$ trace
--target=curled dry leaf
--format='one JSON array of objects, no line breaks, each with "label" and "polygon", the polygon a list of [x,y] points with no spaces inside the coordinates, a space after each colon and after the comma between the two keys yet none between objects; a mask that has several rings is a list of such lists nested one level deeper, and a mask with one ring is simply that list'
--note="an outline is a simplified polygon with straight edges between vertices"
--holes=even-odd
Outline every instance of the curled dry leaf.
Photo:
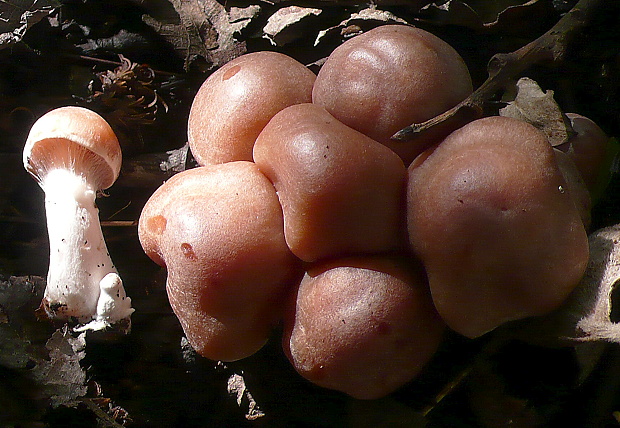
[{"label": "curled dry leaf", "polygon": [[538,86],[537,82],[529,78],[524,77],[519,79],[514,88],[509,88],[504,98],[508,98],[506,107],[500,109],[500,115],[514,118],[525,121],[533,125],[542,131],[547,137],[552,146],[555,147],[564,143],[574,134],[571,127],[570,122],[563,113],[555,100],[553,91],[549,90],[545,92]]},{"label": "curled dry leaf", "polygon": [[169,0],[173,10],[177,13],[166,17],[166,21],[156,19],[148,15],[143,15],[143,21],[151,27],[173,46],[185,60],[184,67],[187,71],[198,59],[206,60],[208,69],[220,66],[246,51],[245,43],[236,37],[251,21],[260,12],[260,5],[251,5],[245,8],[231,8],[230,13],[219,3],[215,0],[201,0],[193,1]]},{"label": "curled dry leaf", "polygon": [[[527,34],[534,20],[540,22],[540,19],[552,10],[547,2],[536,0],[503,0],[491,1],[469,0],[449,0],[441,2],[435,2],[423,8],[422,12],[425,18],[445,24],[463,26],[477,30],[497,32],[498,31],[523,34]],[[530,19],[536,15],[539,19]],[[514,25],[516,21],[520,25]]]},{"label": "curled dry leaf", "polygon": [[350,17],[344,20],[337,25],[320,31],[314,43],[315,47],[325,39],[339,36],[345,39],[356,35],[375,26],[383,24],[408,24],[405,20],[400,18],[389,11],[380,10],[372,6],[350,15]]},{"label": "curled dry leaf", "polygon": [[321,9],[296,6],[289,6],[279,9],[269,17],[267,23],[263,29],[264,37],[270,41],[273,46],[282,46],[304,37],[303,31],[307,20],[318,16],[322,13]]},{"label": "curled dry leaf", "polygon": [[21,41],[27,30],[35,24],[46,17],[53,11],[55,7],[59,6],[60,2],[56,0],[39,0],[35,1],[29,0],[15,0],[13,1],[0,1],[0,50]]}]

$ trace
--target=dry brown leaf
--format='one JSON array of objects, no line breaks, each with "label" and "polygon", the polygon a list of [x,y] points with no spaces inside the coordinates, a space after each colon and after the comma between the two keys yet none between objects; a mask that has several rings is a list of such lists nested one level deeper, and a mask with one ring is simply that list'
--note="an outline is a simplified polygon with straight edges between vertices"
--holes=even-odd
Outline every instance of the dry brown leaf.
[{"label": "dry brown leaf", "polygon": [[75,399],[85,396],[87,391],[86,380],[86,373],[80,365],[80,361],[85,357],[86,339],[86,332],[82,333],[74,338],[67,326],[56,331],[46,343],[46,347],[49,352],[49,360],[41,360],[33,370],[33,374],[42,386],[44,391],[48,394],[53,406],[72,403]]},{"label": "dry brown leaf", "polygon": [[507,102],[507,106],[500,110],[500,115],[519,119],[527,122],[535,126],[543,132],[547,137],[552,146],[557,146],[566,142],[573,133],[569,122],[554,99],[552,91],[543,92],[536,82],[529,78],[520,78],[516,85],[514,98]]},{"label": "dry brown leaf", "polygon": [[[522,34],[527,33],[530,27],[541,21],[541,17],[545,15],[552,9],[547,2],[542,2],[538,0],[500,0],[496,1],[476,0],[449,0],[435,2],[426,6],[422,10],[426,18],[445,24],[456,25],[481,30],[495,32],[499,31],[511,33],[516,32]],[[530,19],[536,16],[540,19]]]},{"label": "dry brown leaf", "polygon": [[311,18],[319,16],[322,12],[321,9],[296,6],[290,6],[279,9],[269,17],[267,23],[263,29],[264,35],[274,46],[282,46],[304,37],[303,28],[304,30],[304,22]]},{"label": "dry brown leaf", "polygon": [[336,26],[321,30],[318,34],[314,44],[316,46],[325,39],[335,36],[339,36],[346,38],[354,36],[377,25],[390,24],[408,24],[405,20],[400,18],[389,11],[381,10],[373,6],[368,8],[363,9],[358,12],[351,14],[349,18],[345,19]]},{"label": "dry brown leaf", "polygon": [[49,15],[54,8],[59,6],[60,2],[53,0],[15,0],[11,1],[0,1],[0,50],[20,41],[28,29],[41,20]]},{"label": "dry brown leaf", "polygon": [[576,345],[587,342],[601,342],[620,343],[620,324],[613,317],[614,290],[620,277],[620,224],[595,231],[589,236],[590,258],[584,277],[563,305],[557,310],[546,316],[518,323],[512,326],[517,337],[536,344],[553,346],[564,345]]},{"label": "dry brown leaf", "polygon": [[582,341],[604,341],[616,343],[620,343],[620,323],[612,321],[613,299],[613,293],[620,276],[620,224],[612,227],[604,228],[592,234],[590,238],[590,260],[588,268],[579,288],[590,291],[586,294],[590,299],[578,299],[577,306],[584,311],[577,324],[578,339]]},{"label": "dry brown leaf", "polygon": [[181,0],[169,0],[177,15],[172,22],[162,22],[148,15],[143,16],[143,21],[151,27],[173,46],[184,59],[184,69],[188,69],[200,58],[207,61],[207,70],[219,66],[246,52],[245,43],[237,39],[236,35],[245,28],[260,11],[260,7],[256,5],[251,5],[245,8],[231,8],[230,14],[221,4],[214,0],[199,0],[190,2]]},{"label": "dry brown leaf", "polygon": [[522,8],[531,6],[539,1],[537,0],[497,0],[493,1],[483,0],[463,0],[467,5],[472,8],[481,19],[485,26],[492,26],[498,23],[502,14],[507,13],[516,8]]},{"label": "dry brown leaf", "polygon": [[35,302],[40,301],[45,285],[44,279],[39,277],[12,277],[5,279],[0,277],[0,306],[7,322],[0,324],[0,368],[12,370],[31,381],[38,399],[44,401],[48,400],[55,406],[71,403],[86,394],[86,371],[79,365],[85,354],[85,334],[74,337],[67,326],[57,330],[50,337],[48,325],[37,321],[34,314]]}]

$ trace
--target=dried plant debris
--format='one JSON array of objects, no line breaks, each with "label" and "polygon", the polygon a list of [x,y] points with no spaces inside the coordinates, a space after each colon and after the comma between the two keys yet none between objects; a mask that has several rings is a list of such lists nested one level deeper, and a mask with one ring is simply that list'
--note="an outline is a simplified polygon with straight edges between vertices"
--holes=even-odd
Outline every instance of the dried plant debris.
[{"label": "dried plant debris", "polygon": [[[245,412],[244,416],[247,421],[254,421],[265,416],[263,412],[247,386],[243,371],[238,372],[225,364],[224,362],[218,361],[215,367],[216,371],[221,373],[227,377],[226,382],[226,393],[235,400],[237,406]],[[208,360],[200,356],[193,348],[185,336],[181,338],[180,348],[183,360],[190,371],[197,370],[200,365],[204,364]]]},{"label": "dried plant debris", "polygon": [[2,322],[0,322],[0,366],[11,369],[21,370],[32,366],[38,355],[45,355],[44,351],[37,350],[36,342],[43,343],[47,335],[47,331],[40,332],[37,328],[34,311],[43,295],[45,287],[45,280],[40,277],[0,277],[0,308],[2,315]]},{"label": "dried plant debris", "polygon": [[147,65],[134,63],[122,55],[118,55],[122,65],[112,70],[108,70],[97,73],[98,81],[91,82],[89,89],[93,95],[88,101],[99,103],[104,109],[110,112],[108,118],[113,117],[113,121],[128,127],[139,125],[149,125],[154,122],[160,109],[167,111],[168,107],[164,99],[158,94],[155,83],[155,72]]},{"label": "dried plant debris", "polygon": [[578,345],[589,342],[608,342],[620,344],[620,325],[617,312],[618,297],[615,291],[616,285],[620,279],[620,224],[595,231],[589,237],[590,259],[583,279],[561,308],[546,316],[517,323],[510,327],[510,334],[514,334],[517,338],[536,344],[551,346]]},{"label": "dried plant debris", "polygon": [[156,19],[148,15],[143,15],[143,21],[150,26],[166,40],[171,44],[184,60],[184,69],[188,70],[197,64],[205,63],[201,68],[205,71],[220,66],[246,51],[245,43],[238,38],[239,33],[247,26],[260,10],[259,5],[251,5],[244,9],[234,8],[229,13],[221,4],[214,0],[199,0],[190,2],[179,0],[169,0],[177,16],[167,16],[165,21]]},{"label": "dried plant debris", "polygon": [[239,407],[243,407],[247,406],[247,411],[244,417],[248,420],[255,420],[264,416],[265,414],[261,410],[246,385],[244,377],[240,374],[234,373],[229,378],[227,384],[227,389],[228,393],[236,398],[236,402]]},{"label": "dried plant debris", "polygon": [[[422,13],[426,19],[445,24],[463,26],[477,30],[490,31],[509,31],[528,32],[532,19],[523,20],[522,18],[536,16],[543,17],[552,10],[548,2],[537,0],[526,1],[522,0],[502,0],[494,1],[472,0],[446,0],[435,2],[424,7]],[[519,25],[513,25],[519,21]]]},{"label": "dried plant debris", "polygon": [[156,188],[173,175],[196,166],[197,164],[191,155],[188,144],[187,143],[182,147],[161,153],[148,153],[133,157],[124,162],[121,176],[119,177],[118,184],[126,187],[147,188]]},{"label": "dried plant debris", "polygon": [[26,378],[37,388],[39,400],[49,401],[53,406],[70,403],[86,393],[86,373],[80,366],[80,361],[85,355],[85,334],[74,336],[66,325],[49,336],[49,324],[37,322],[34,314],[35,302],[41,298],[45,282],[41,277],[11,277],[0,280],[0,304],[4,320],[0,325],[0,369],[15,371],[16,375]]},{"label": "dried plant debris", "polygon": [[60,5],[60,2],[56,0],[14,0],[10,1],[0,1],[0,50],[20,41],[28,29],[41,20],[48,16],[52,10]]},{"label": "dried plant debris", "polygon": [[521,10],[530,8],[537,3],[539,3],[539,0],[497,0],[492,2],[481,0],[467,0],[463,2],[474,11],[484,24],[483,25],[490,27],[498,24],[499,20],[501,19],[502,15],[511,13],[517,10]]},{"label": "dried plant debris", "polygon": [[159,89],[162,85],[161,80],[156,81],[156,72],[145,64],[139,64],[134,62],[122,55],[119,55],[121,65],[112,70],[106,70],[96,74],[97,79],[90,82],[88,86],[90,94],[83,102],[90,108],[102,114],[117,134],[123,150],[142,145],[142,127],[153,125],[160,116],[168,112],[168,103],[160,94]]},{"label": "dried plant debris", "polygon": [[88,385],[89,393],[91,396],[85,397],[80,400],[97,418],[99,423],[99,426],[116,428],[124,426],[133,422],[133,420],[128,412],[122,407],[115,404],[112,399],[105,397],[101,385],[94,381],[90,381]]},{"label": "dried plant debris", "polygon": [[402,129],[391,137],[396,140],[408,141],[423,132],[446,121],[451,121],[455,124],[462,124],[481,116],[484,110],[484,105],[495,96],[510,87],[512,81],[530,67],[536,63],[558,64],[566,58],[570,43],[576,38],[591,20],[602,0],[580,0],[571,11],[567,13],[543,34],[520,48],[508,53],[497,53],[490,60],[487,67],[488,71],[488,78],[468,97],[454,107],[439,115],[420,124],[413,124]]},{"label": "dried plant debris", "polygon": [[46,343],[46,347],[49,352],[49,360],[43,360],[38,362],[32,373],[39,383],[44,386],[43,391],[49,396],[53,406],[72,403],[76,398],[84,396],[87,392],[86,381],[86,373],[80,365],[80,361],[84,358],[86,345],[85,333],[81,333],[75,338],[67,327],[56,331]]},{"label": "dried plant debris", "polygon": [[384,10],[377,9],[374,5],[351,14],[348,18],[344,20],[337,25],[320,31],[318,34],[314,44],[316,46],[320,44],[323,40],[338,37],[342,39],[350,38],[376,26],[388,24],[408,24],[405,20],[400,18],[391,12]]},{"label": "dried plant debris", "polygon": [[612,319],[615,287],[620,279],[620,224],[612,227],[602,229],[592,234],[590,238],[590,246],[591,258],[585,275],[580,285],[577,293],[579,297],[571,299],[571,303],[577,306],[582,312],[579,320],[576,325],[577,329],[576,340],[585,341],[596,341],[601,340],[620,344],[620,324],[617,319]]},{"label": "dried plant debris", "polygon": [[287,6],[279,9],[269,17],[267,23],[263,29],[264,37],[270,41],[273,46],[283,46],[300,39],[304,37],[304,29],[310,20],[321,15],[322,11],[321,9],[296,6]]},{"label": "dried plant debris", "polygon": [[568,120],[561,110],[554,98],[554,94],[552,90],[543,91],[534,80],[525,77],[518,80],[514,88],[509,88],[504,95],[504,100],[508,104],[499,110],[500,115],[514,118],[525,121],[533,125],[542,131],[547,137],[552,146],[555,147],[567,142],[574,133]]},{"label": "dried plant debris", "polygon": [[101,421],[129,421],[129,416],[120,407],[113,405],[112,400],[104,398],[99,387],[95,398],[88,398],[87,372],[81,364],[86,355],[86,333],[77,334],[65,325],[56,330],[51,323],[38,321],[35,315],[36,304],[42,297],[45,286],[44,277],[0,277],[0,426],[29,426],[28,423],[38,421],[51,411],[60,407],[75,408],[85,405]]}]

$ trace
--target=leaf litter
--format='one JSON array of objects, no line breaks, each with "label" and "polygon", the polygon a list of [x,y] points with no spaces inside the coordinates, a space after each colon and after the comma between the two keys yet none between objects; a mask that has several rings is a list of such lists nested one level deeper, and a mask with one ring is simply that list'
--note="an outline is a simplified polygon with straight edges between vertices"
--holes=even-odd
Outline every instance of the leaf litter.
[{"label": "leaf litter", "polygon": [[[441,26],[454,25],[486,33],[524,34],[531,29],[513,25],[525,16],[548,17],[561,2],[539,0],[527,1],[508,0],[497,2],[469,1],[438,1],[412,12],[418,17],[412,20],[406,8],[375,7],[341,8],[341,18],[336,24],[318,19],[327,10],[338,8],[335,2],[325,1],[295,9],[287,3],[281,8],[276,2],[236,3],[236,7],[229,7],[213,0],[186,2],[178,0],[162,0],[171,7],[160,11],[150,10],[147,4],[141,20],[170,45],[182,60],[184,72],[207,73],[248,50],[248,41],[265,40],[277,47],[283,47],[301,40],[316,40],[315,47],[323,48],[335,39],[345,39],[378,24],[397,22],[416,22]],[[55,406],[73,406],[88,395],[87,371],[83,366],[88,349],[86,336],[73,334],[67,327],[56,328],[40,324],[34,317],[33,305],[44,281],[40,278],[13,277],[3,278],[0,286],[0,366],[31,381],[43,400]],[[594,232],[590,238],[593,257],[584,281],[562,311],[568,311],[571,316],[554,314],[563,318],[564,323],[555,324],[548,337],[561,338],[580,354],[582,382],[598,363],[601,352],[580,346],[620,341],[613,308],[614,288],[620,274],[617,264],[619,232],[616,226]],[[522,80],[514,87],[519,89],[503,114],[519,115],[546,128],[555,141],[562,141],[571,131],[562,128],[561,114],[551,91],[542,91],[533,80]],[[14,1],[10,7],[6,1],[0,4],[3,21],[0,48],[22,44],[24,36],[53,13],[58,4],[52,1]],[[262,394],[249,392],[243,370],[227,371],[226,390],[241,409],[245,420],[269,421],[269,406],[259,402]],[[504,390],[499,397],[506,403],[516,403],[517,410],[529,408],[531,403]],[[534,320],[540,323],[516,329],[521,333],[530,329],[545,333],[544,320]],[[493,384],[492,377],[474,388],[498,393]],[[440,420],[442,404],[439,400],[428,420]],[[426,426],[415,411],[412,419]],[[359,412],[370,420],[377,414]],[[410,411],[416,404],[407,403],[404,409]],[[402,402],[397,401],[394,409],[400,409]],[[514,334],[520,341],[528,338]],[[565,327],[559,333],[558,325]]]}]

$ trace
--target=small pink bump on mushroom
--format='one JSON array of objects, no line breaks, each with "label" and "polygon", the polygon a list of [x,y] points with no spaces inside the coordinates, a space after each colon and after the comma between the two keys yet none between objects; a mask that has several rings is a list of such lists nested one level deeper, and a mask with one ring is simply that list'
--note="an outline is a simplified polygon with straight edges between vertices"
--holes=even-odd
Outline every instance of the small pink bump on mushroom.
[{"label": "small pink bump on mushroom", "polygon": [[110,258],[101,228],[95,200],[98,191],[109,188],[115,181],[120,171],[122,155],[117,138],[108,123],[93,111],[81,107],[67,106],[52,110],[37,120],[30,130],[23,152],[23,163],[25,168],[38,182],[45,193],[45,202],[50,251],[50,263],[42,306],[51,319],[74,319],[82,323],[93,322],[84,327],[97,330],[130,318],[132,311],[130,298],[126,297],[120,277]]}]

